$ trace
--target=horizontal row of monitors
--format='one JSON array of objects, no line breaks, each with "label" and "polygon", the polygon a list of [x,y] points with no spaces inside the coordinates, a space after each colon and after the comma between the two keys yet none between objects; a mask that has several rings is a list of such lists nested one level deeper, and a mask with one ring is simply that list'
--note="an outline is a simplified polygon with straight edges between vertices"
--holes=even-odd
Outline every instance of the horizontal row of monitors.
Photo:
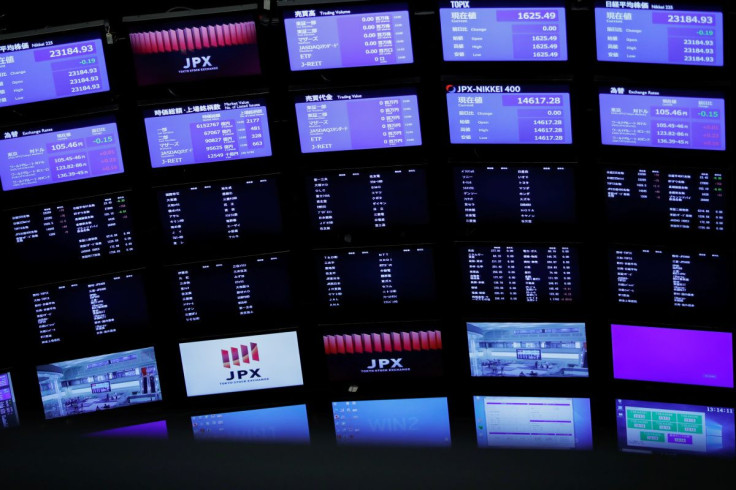
[{"label": "horizontal row of monitors", "polygon": [[[109,114],[90,119],[58,121],[3,129],[0,133],[0,176],[3,190],[7,191],[124,173],[122,145],[115,115]],[[205,103],[143,110],[151,168],[155,169],[266,157],[273,155],[265,99],[209,101]],[[450,143],[459,145],[512,144],[572,144],[570,89],[562,86],[492,85],[446,85]],[[606,86],[600,89],[601,142],[605,145],[726,151],[725,99],[722,94],[702,94]],[[294,104],[302,153],[312,153],[389,148],[418,147],[422,145],[417,94],[414,88],[391,90],[359,90],[342,93],[323,93],[299,96]]]},{"label": "horizontal row of monitors", "polygon": [[[142,86],[188,82],[220,78],[253,76],[261,73],[256,19],[252,8],[194,11],[171,15],[124,18],[138,84]],[[410,64],[414,62],[410,14],[406,4],[354,4],[284,9],[283,18],[290,68],[295,71]],[[724,67],[724,15],[721,7],[710,5],[693,8],[673,2],[667,3],[598,1],[595,10],[595,34],[598,61]],[[566,61],[568,57],[565,1],[561,0],[541,1],[474,0],[438,2],[444,61]],[[0,90],[0,107],[110,91],[104,26],[69,26],[53,34],[43,30],[0,36],[0,74],[7,84],[4,93]]]},{"label": "horizontal row of monitors", "polygon": [[[478,447],[559,450],[593,450],[593,443],[590,399],[565,397],[473,396],[474,424]],[[615,399],[618,445],[621,450],[640,453],[687,454],[700,456],[732,458],[736,455],[734,435],[734,408],[622,399]],[[394,446],[451,447],[452,441],[447,397],[382,399],[351,401],[333,401],[331,406],[337,445],[366,446],[380,445]],[[189,417],[190,433],[195,441],[220,441],[281,444],[309,444],[311,440],[307,405],[300,404],[235,411],[199,414]],[[169,439],[169,428],[166,420],[145,423],[87,433],[86,437],[123,439]],[[17,414],[12,413],[1,427],[18,426]]]}]

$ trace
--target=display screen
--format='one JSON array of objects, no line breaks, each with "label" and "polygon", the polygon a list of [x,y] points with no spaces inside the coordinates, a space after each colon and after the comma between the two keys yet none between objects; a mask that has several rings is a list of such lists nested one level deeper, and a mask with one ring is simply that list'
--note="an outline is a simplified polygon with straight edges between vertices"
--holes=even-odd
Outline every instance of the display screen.
[{"label": "display screen", "polygon": [[734,388],[733,340],[731,333],[722,332],[611,324],[614,378],[621,379],[731,388]]},{"label": "display screen", "polygon": [[713,6],[701,5],[691,8],[678,3],[616,2],[597,0],[595,11],[595,18],[597,53],[597,60],[604,61],[702,66],[724,66],[724,36],[723,13]]},{"label": "display screen", "polygon": [[[230,77],[237,77],[257,75],[261,73],[255,21],[252,15],[242,13],[229,15],[173,19],[161,19],[144,22],[133,22],[136,18],[125,18],[124,22],[129,21],[129,36],[138,85],[143,86],[161,84],[191,82]],[[195,16],[198,11],[191,11]]]},{"label": "display screen", "polygon": [[414,399],[375,400],[333,402],[332,407],[335,425],[336,437],[338,445],[369,445],[450,447],[451,441],[447,398],[418,398]]},{"label": "display screen", "polygon": [[354,250],[336,250],[319,252],[316,257],[320,278],[318,287],[321,305],[332,312],[350,311],[354,309],[365,311],[379,309],[384,311],[415,307],[429,307],[436,298],[434,256],[430,247],[392,247]]},{"label": "display screen", "polygon": [[467,225],[518,225],[522,226],[572,224],[576,221],[576,210],[575,173],[571,167],[554,165],[544,166],[507,166],[502,164],[482,167],[455,167],[453,171],[455,191],[455,203],[460,223]]},{"label": "display screen", "polygon": [[[72,360],[37,366],[37,375],[43,404],[45,419],[50,419],[117,409],[162,400],[160,383],[154,347],[140,349]],[[93,393],[92,386],[103,381],[110,384],[110,390],[103,393]]]},{"label": "display screen", "polygon": [[248,257],[210,262],[188,264],[170,268],[169,273],[170,282],[174,292],[178,320],[191,326],[206,324],[242,329],[243,322],[250,319],[260,319],[280,316],[291,310],[292,301],[290,279],[286,256],[280,254]]},{"label": "display screen", "polygon": [[72,122],[58,122],[32,128],[18,129],[4,129],[0,134],[0,154],[3,158],[0,164],[0,178],[5,191],[46,185],[118,174],[124,171],[117,126],[114,116],[109,116],[92,119],[80,120]]},{"label": "display screen", "polygon": [[478,447],[571,450],[593,450],[590,398],[567,398],[474,396],[474,404]]},{"label": "display screen", "polygon": [[467,1],[441,0],[439,6],[444,61],[564,61],[568,60],[567,47],[565,4],[563,0],[526,0],[522,1],[502,0],[473,0]]},{"label": "display screen", "polygon": [[191,423],[195,440],[217,440],[271,443],[309,444],[310,436],[306,405],[287,406],[192,416]]},{"label": "display screen", "polygon": [[103,393],[110,392],[111,390],[110,383],[108,382],[103,382],[99,383],[93,383],[91,386],[91,392],[94,393]]},{"label": "display screen", "polygon": [[632,400],[616,399],[616,407],[618,446],[622,451],[673,454],[689,454],[707,456],[729,457],[733,458],[736,454],[734,431],[734,408],[729,408]]},{"label": "display screen", "polygon": [[166,420],[161,421],[139,424],[111,429],[96,432],[87,434],[88,437],[131,439],[151,439],[164,440],[168,439],[168,429]]},{"label": "display screen", "polygon": [[14,245],[14,257],[27,267],[47,270],[61,265],[121,256],[130,256],[136,252],[136,242],[133,235],[133,226],[127,193],[118,193],[10,211],[9,217]]},{"label": "display screen", "polygon": [[132,272],[97,277],[23,289],[25,300],[30,303],[30,313],[37,333],[36,337],[41,345],[65,345],[69,347],[87,344],[95,339],[115,337],[133,337],[149,325],[149,321],[143,276],[141,272]]},{"label": "display screen", "polygon": [[726,228],[727,210],[728,206],[726,196],[730,190],[724,178],[724,173],[719,171],[665,168],[648,167],[608,167],[605,172],[606,184],[606,209],[608,222],[623,228],[635,227],[658,231],[724,232]]},{"label": "display screen", "polygon": [[159,216],[165,237],[165,242],[168,247],[182,252],[218,249],[229,246],[241,246],[281,235],[283,228],[277,176],[260,176],[185,185],[158,189]]},{"label": "display screen", "polygon": [[599,94],[602,145],[706,150],[725,151],[726,147],[725,118],[725,101],[722,95],[711,93],[699,94],[692,92],[656,89],[652,90],[621,87],[601,87]]},{"label": "display screen", "polygon": [[360,327],[347,327],[331,329],[331,333],[323,335],[323,340],[329,376],[332,381],[363,381],[438,376],[442,375],[442,334],[440,330],[414,325],[405,325],[386,327],[367,325]]},{"label": "display screen", "polygon": [[588,377],[588,356],[585,323],[479,322],[467,322],[467,329],[471,376],[478,377]]},{"label": "display screen", "polygon": [[188,397],[303,385],[302,373],[297,334],[293,332],[286,332],[185,343],[179,344],[186,388]]},{"label": "display screen", "polygon": [[546,303],[550,304],[578,302],[581,297],[578,251],[576,247],[566,246],[542,246],[529,244],[527,245],[506,245],[464,246],[460,248],[462,266],[463,282],[466,288],[464,294],[469,301],[476,304],[491,303]]},{"label": "display screen", "polygon": [[298,129],[302,153],[316,153],[336,151],[401,147],[418,146],[422,144],[417,95],[416,89],[394,89],[392,90],[357,90],[350,92],[322,93],[295,97],[295,104]]},{"label": "display screen", "polygon": [[146,130],[151,167],[158,168],[272,156],[266,104],[262,98],[251,100],[222,101],[145,110],[143,114]]},{"label": "display screen", "polygon": [[108,92],[110,88],[101,34],[93,32],[86,33],[49,35],[0,40],[0,108],[30,103],[104,92]]},{"label": "display screen", "polygon": [[412,44],[409,11],[406,3],[380,5],[331,5],[326,8],[286,9],[283,13],[290,66],[293,71],[404,64],[413,62]]},{"label": "display screen", "polygon": [[450,139],[451,144],[572,144],[571,111],[569,87],[563,86],[521,85],[465,85],[451,84],[445,86],[448,112]]},{"label": "display screen", "polygon": [[320,232],[342,231],[348,233],[352,231],[383,230],[403,230],[428,225],[429,221],[426,173],[424,168],[404,168],[382,169],[377,168],[334,171],[315,174],[308,180],[308,191],[313,229]]},{"label": "display screen", "polygon": [[0,430],[19,426],[19,422],[14,391],[9,372],[0,372]]},{"label": "display screen", "polygon": [[614,295],[613,300],[620,305],[639,306],[644,308],[673,309],[683,312],[694,310],[712,315],[730,308],[732,303],[733,280],[730,259],[722,253],[714,253],[702,251],[673,251],[649,248],[617,247],[609,250],[609,275],[611,288]]}]

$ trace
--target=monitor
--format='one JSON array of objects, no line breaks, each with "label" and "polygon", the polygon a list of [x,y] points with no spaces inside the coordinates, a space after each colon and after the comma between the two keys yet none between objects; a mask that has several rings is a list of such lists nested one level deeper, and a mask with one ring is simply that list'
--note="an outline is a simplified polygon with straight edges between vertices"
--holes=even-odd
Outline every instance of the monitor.
[{"label": "monitor", "polygon": [[664,89],[644,89],[619,86],[599,87],[600,119],[602,144],[617,146],[726,151],[725,112],[725,100],[723,94],[716,92],[699,92]]},{"label": "monitor", "polygon": [[491,144],[521,144],[525,145],[572,144],[572,135],[570,89],[567,85],[558,85],[506,84],[502,85],[470,84],[447,84],[445,88],[448,114],[450,144],[482,145]]},{"label": "monitor", "polygon": [[444,61],[565,61],[568,59],[565,0],[475,0],[469,1],[439,0],[439,9]]},{"label": "monitor", "polygon": [[[254,322],[272,318],[279,318],[291,311],[292,303],[291,285],[287,254],[272,254],[179,265],[167,268],[169,282],[175,301],[176,316],[172,318],[180,323],[185,324],[191,329],[203,325],[208,325],[212,328],[225,328],[242,330],[246,321]],[[257,324],[262,329],[262,323]]]},{"label": "monitor", "polygon": [[433,249],[427,246],[408,246],[404,247],[382,247],[359,249],[341,249],[316,252],[315,256],[319,279],[318,286],[319,305],[329,313],[344,313],[353,311],[392,312],[415,308],[429,308],[436,299],[436,285]]},{"label": "monitor", "polygon": [[9,220],[10,236],[13,240],[13,257],[25,268],[37,269],[45,272],[59,267],[135,255],[137,251],[137,240],[134,233],[129,196],[129,192],[120,192],[25,208],[11,210],[6,215]]},{"label": "monitor", "polygon": [[546,397],[473,396],[478,448],[489,448],[540,449],[549,450],[593,450],[590,398]]},{"label": "monitor", "polygon": [[466,322],[471,376],[476,377],[530,377],[537,378],[560,377],[588,377],[588,356],[585,323],[519,322]]},{"label": "monitor", "polygon": [[321,234],[332,232],[346,233],[372,231],[394,231],[401,232],[429,226],[428,197],[426,172],[423,167],[410,166],[398,168],[372,168],[329,171],[313,173],[306,183],[309,200],[312,230]]},{"label": "monitor", "polygon": [[265,99],[255,98],[238,100],[210,100],[179,105],[145,109],[143,114],[146,131],[150,161],[153,168],[163,168],[195,164],[203,164],[272,156],[267,110]]},{"label": "monitor", "polygon": [[732,458],[736,456],[734,422],[734,408],[622,399],[616,399],[616,419],[618,446],[621,451],[638,453],[683,454]]},{"label": "monitor", "polygon": [[190,10],[165,14],[128,17],[121,19],[127,27],[137,82],[141,86],[206,81],[224,78],[252,76],[261,73],[255,13],[255,5],[214,9]]},{"label": "monitor", "polygon": [[290,331],[242,337],[237,337],[181,343],[179,345],[187,397],[259,390],[303,385],[302,371],[296,331]]},{"label": "monitor", "polygon": [[463,295],[470,303],[478,305],[491,303],[526,304],[568,304],[580,301],[582,293],[580,276],[578,248],[576,246],[527,244],[485,245],[460,245],[461,270],[463,281]]},{"label": "monitor", "polygon": [[124,171],[116,118],[111,115],[90,119],[79,119],[72,121],[57,121],[20,128],[5,128],[0,131],[0,154],[3,158],[0,168],[0,178],[3,190],[7,191],[119,174]]},{"label": "monitor", "polygon": [[706,2],[698,3],[669,2],[665,3],[643,2],[616,2],[596,0],[595,9],[595,21],[597,56],[598,61],[699,66],[724,66],[724,16],[721,7]]},{"label": "monitor", "polygon": [[248,177],[157,188],[158,212],[163,234],[164,245],[170,250],[182,253],[210,252],[214,249],[242,248],[278,238],[283,233],[283,226],[278,177],[273,175]]},{"label": "monitor", "polygon": [[6,371],[0,371],[0,430],[19,426],[19,420],[15,396],[11,379],[11,374]]},{"label": "monitor", "polygon": [[483,166],[455,166],[453,173],[456,216],[459,224],[472,227],[500,225],[517,226],[528,228],[536,226],[571,225],[577,221],[575,171],[571,166],[554,164],[540,165],[522,165],[494,164]]},{"label": "monitor", "polygon": [[451,447],[451,436],[447,398],[426,398],[349,401],[335,401],[332,405],[337,444],[347,446],[373,446],[377,445],[392,446]]},{"label": "monitor", "polygon": [[441,376],[443,372],[442,352],[443,354],[442,332],[431,325],[406,324],[386,325],[374,324],[365,324],[360,326],[352,325],[328,328],[329,332],[323,335],[324,352],[330,381],[372,381],[403,380],[408,378],[431,377]]},{"label": "monitor", "polygon": [[90,387],[93,394],[100,393],[106,393],[111,391],[111,387],[109,382],[107,381],[105,382],[92,383]]},{"label": "monitor", "polygon": [[712,387],[734,388],[733,335],[729,332],[612,324],[611,327],[614,379],[684,384]]},{"label": "monitor", "polygon": [[618,246],[609,248],[609,282],[611,289],[611,300],[621,307],[648,309],[656,311],[660,314],[666,310],[681,313],[694,312],[711,317],[730,310],[732,306],[733,279],[731,271],[731,257],[725,253],[699,249],[675,250],[653,247]]},{"label": "monitor", "polygon": [[730,194],[730,181],[725,180],[725,173],[720,170],[666,167],[649,165],[629,166],[620,166],[610,165],[605,168],[606,215],[608,224],[623,229],[644,229],[657,233],[668,232],[717,233],[722,235],[727,230],[727,221],[730,217],[728,198]]},{"label": "monitor", "polygon": [[422,144],[417,92],[413,87],[400,89],[382,89],[358,90],[324,93],[295,96],[295,106],[300,144],[302,153],[318,153],[338,151],[405,147],[419,146]]},{"label": "monitor", "polygon": [[103,41],[103,22],[65,26],[60,28],[0,35],[0,108],[92,94],[109,92],[110,88]]},{"label": "monitor", "polygon": [[315,70],[403,64],[413,63],[412,40],[409,9],[406,2],[401,3],[369,5],[363,4],[334,4],[304,8],[286,8],[282,11],[291,71]]},{"label": "monitor", "polygon": [[253,443],[298,444],[310,444],[310,436],[306,404],[285,406],[190,416],[194,439],[198,441],[233,441]]},{"label": "monitor", "polygon": [[[153,346],[146,348],[51,363],[37,366],[37,374],[45,418],[50,419],[100,412],[160,401],[162,397],[157,363]],[[92,384],[109,381],[111,391],[103,393],[93,393]]]},{"label": "monitor", "polygon": [[86,437],[102,438],[107,439],[140,439],[167,440],[169,437],[167,424],[166,420],[126,426],[109,429],[86,434]]},{"label": "monitor", "polygon": [[149,320],[143,273],[141,270],[93,277],[21,289],[23,298],[29,307],[28,317],[35,330],[35,338],[39,345],[47,347],[55,346],[70,349],[111,338],[131,338],[141,334],[149,324]]}]

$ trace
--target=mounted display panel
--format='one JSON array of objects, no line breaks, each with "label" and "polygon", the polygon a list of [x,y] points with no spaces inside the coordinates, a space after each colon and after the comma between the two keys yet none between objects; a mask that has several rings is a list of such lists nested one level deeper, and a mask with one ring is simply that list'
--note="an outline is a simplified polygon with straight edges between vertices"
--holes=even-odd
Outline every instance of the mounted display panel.
[{"label": "mounted display panel", "polygon": [[198,441],[235,441],[253,443],[310,444],[310,436],[306,405],[294,405],[220,413],[190,416],[194,439]]},{"label": "mounted display panel", "polygon": [[2,370],[0,370],[0,430],[16,427],[20,425],[19,420],[17,406],[10,372]]},{"label": "mounted display panel", "polygon": [[182,11],[171,13],[125,17],[121,20],[127,28],[138,85],[142,86],[205,81],[226,78],[259,75],[261,71],[256,24],[256,4],[233,7]]},{"label": "mounted display panel", "polygon": [[104,42],[105,30],[109,28],[103,21],[40,30],[0,35],[0,109],[7,107],[79,96],[109,92],[110,88]]},{"label": "mounted display panel", "polygon": [[414,63],[409,6],[405,3],[342,3],[323,5],[317,4],[282,9],[290,66],[292,71],[315,70],[405,64]]},{"label": "mounted display panel", "polygon": [[467,1],[441,0],[439,6],[444,61],[566,61],[568,57],[565,0],[471,0]]},{"label": "mounted display panel", "polygon": [[622,2],[595,0],[595,20],[597,55],[599,61],[700,66],[724,66],[724,18],[722,7],[707,3],[657,2]]}]

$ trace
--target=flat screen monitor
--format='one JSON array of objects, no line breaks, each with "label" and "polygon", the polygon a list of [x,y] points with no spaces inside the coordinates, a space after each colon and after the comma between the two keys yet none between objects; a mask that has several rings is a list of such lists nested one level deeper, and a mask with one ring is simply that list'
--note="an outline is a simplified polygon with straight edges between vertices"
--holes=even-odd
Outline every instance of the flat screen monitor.
[{"label": "flat screen monitor", "polygon": [[600,117],[602,144],[615,146],[726,151],[726,131],[725,100],[722,94],[715,92],[700,92],[657,89],[643,89],[618,86],[607,86],[599,88]]},{"label": "flat screen monitor", "polygon": [[330,381],[374,381],[399,380],[410,378],[441,376],[443,372],[442,351],[443,347],[441,331],[429,325],[424,326],[409,324],[386,326],[367,324],[360,326],[347,325],[341,328],[331,328],[327,334],[323,335],[324,350]]},{"label": "flat screen monitor", "polygon": [[577,218],[575,175],[574,169],[567,165],[526,165],[520,166],[500,164],[484,166],[458,166],[453,169],[456,211],[459,223],[468,226],[505,225],[526,227],[564,225],[573,225]]},{"label": "flat screen monitor", "polygon": [[524,304],[565,304],[576,303],[581,299],[582,289],[580,277],[578,250],[576,246],[561,245],[515,244],[505,245],[464,245],[460,247],[461,269],[463,280],[463,294],[470,303],[478,305],[493,303]]},{"label": "flat screen monitor", "polygon": [[219,413],[192,416],[191,421],[194,439],[198,441],[234,441],[254,443],[293,444],[310,444],[310,436],[306,405],[297,405]]},{"label": "flat screen monitor", "polygon": [[111,115],[91,119],[51,122],[40,125],[15,129],[4,128],[0,134],[0,154],[2,158],[0,165],[0,178],[3,190],[7,191],[119,174],[124,171],[117,125],[115,117]]},{"label": "flat screen monitor", "polygon": [[49,347],[54,346],[72,348],[111,338],[133,337],[142,332],[149,324],[149,320],[144,282],[142,270],[94,277],[22,289],[23,297],[29,306],[29,317],[36,333],[35,338],[40,345]]},{"label": "flat screen monitor", "polygon": [[715,252],[703,250],[674,250],[652,247],[621,246],[609,249],[609,277],[612,295],[611,300],[619,306],[633,308],[675,311],[681,313],[694,312],[711,317],[729,310],[733,303],[732,293],[734,288],[730,257],[724,252]]},{"label": "flat screen monitor", "polygon": [[440,0],[439,11],[444,61],[564,61],[568,60],[565,0],[474,0],[468,1]]},{"label": "flat screen monitor", "polygon": [[167,424],[166,420],[133,425],[104,430],[86,434],[87,437],[110,439],[142,439],[165,440],[169,437]]},{"label": "flat screen monitor", "polygon": [[160,168],[267,157],[272,155],[267,110],[265,99],[256,98],[247,100],[210,100],[206,102],[147,109],[143,111],[151,166],[155,168]]},{"label": "flat screen monitor", "polygon": [[219,9],[191,10],[174,13],[123,18],[123,22],[127,25],[137,82],[141,86],[207,81],[224,78],[253,76],[261,73],[254,5]]},{"label": "flat screen monitor", "polygon": [[203,325],[242,330],[245,322],[281,317],[289,312],[292,306],[291,284],[288,265],[288,257],[284,254],[273,254],[180,265],[168,268],[169,281],[175,301],[176,317],[177,321],[193,328]]},{"label": "flat screen monitor", "polygon": [[435,274],[433,250],[426,246],[412,246],[343,250],[320,251],[316,253],[316,264],[320,278],[318,283],[319,305],[331,313],[337,313],[355,311],[397,311],[406,309],[430,307],[436,298]]},{"label": "flat screen monitor", "polygon": [[538,378],[557,377],[588,377],[588,356],[585,323],[517,322],[466,322],[467,330],[471,377],[534,377]]},{"label": "flat screen monitor", "polygon": [[730,217],[728,198],[730,194],[730,181],[726,181],[724,171],[705,169],[699,170],[693,169],[642,165],[640,166],[607,166],[605,172],[606,217],[609,224],[622,229],[646,229],[653,232],[663,232],[724,233],[727,228],[727,221]]},{"label": "flat screen monitor", "polygon": [[711,4],[672,2],[663,3],[647,2],[616,2],[597,0],[595,7],[595,22],[597,53],[597,59],[601,61],[699,66],[724,66],[724,17],[721,8]]},{"label": "flat screen monitor", "polygon": [[63,265],[78,264],[135,255],[137,248],[137,240],[135,239],[129,197],[129,193],[121,192],[26,208],[12,210],[8,213],[10,232],[13,242],[13,257],[25,267],[48,271]]},{"label": "flat screen monitor", "polygon": [[[162,400],[162,396],[157,363],[153,346],[146,348],[51,363],[37,366],[37,374],[46,420],[51,419],[118,409]],[[92,384],[109,381],[111,391],[103,393],[93,393]]]},{"label": "flat screen monitor", "polygon": [[332,408],[338,445],[361,445],[451,447],[451,438],[447,398],[415,398],[411,399],[340,401],[332,402]]},{"label": "flat screen monitor", "polygon": [[282,234],[283,224],[278,183],[279,179],[275,176],[256,176],[218,181],[195,183],[157,189],[158,211],[166,248],[183,253],[240,248],[275,239]]},{"label": "flat screen monitor", "polygon": [[302,371],[297,336],[295,331],[182,343],[179,344],[187,397],[259,390],[303,385]]},{"label": "flat screen monitor", "polygon": [[19,426],[19,421],[14,390],[13,387],[10,373],[6,371],[0,371],[0,430]]},{"label": "flat screen monitor", "polygon": [[0,108],[91,94],[109,92],[110,87],[103,43],[103,24],[74,25],[47,31],[34,31],[0,36]]},{"label": "flat screen monitor", "polygon": [[657,327],[611,324],[614,378],[619,379],[730,388],[734,388],[733,337],[730,332],[724,332]]},{"label": "flat screen monitor", "polygon": [[673,454],[687,454],[714,457],[736,457],[734,422],[734,408],[622,399],[616,399],[616,418],[618,446],[622,452]]},{"label": "flat screen monitor", "polygon": [[412,39],[409,8],[405,3],[369,5],[362,4],[333,4],[322,7],[314,6],[307,8],[287,8],[282,10],[291,71],[315,70],[403,64],[413,63]]},{"label": "flat screen monitor", "polygon": [[110,383],[108,382],[99,382],[97,383],[92,383],[90,389],[91,387],[91,391],[93,394],[100,393],[106,393],[111,391]]},{"label": "flat screen monitor", "polygon": [[473,396],[478,448],[504,448],[558,450],[593,450],[590,398],[542,397]]},{"label": "flat screen monitor", "polygon": [[345,233],[369,231],[394,231],[401,232],[429,225],[428,199],[426,173],[424,167],[411,167],[397,168],[377,168],[344,170],[314,173],[307,181],[307,190],[309,198],[312,229],[319,233],[336,232]]},{"label": "flat screen monitor", "polygon": [[359,90],[323,93],[295,96],[295,105],[299,137],[302,153],[318,153],[338,151],[405,147],[419,146],[422,144],[417,92],[415,88],[385,89]]},{"label": "flat screen monitor", "polygon": [[569,86],[559,85],[523,85],[449,84],[445,86],[449,126],[450,144],[486,145],[491,144],[521,144],[525,145],[572,144],[572,135],[570,90]]}]

